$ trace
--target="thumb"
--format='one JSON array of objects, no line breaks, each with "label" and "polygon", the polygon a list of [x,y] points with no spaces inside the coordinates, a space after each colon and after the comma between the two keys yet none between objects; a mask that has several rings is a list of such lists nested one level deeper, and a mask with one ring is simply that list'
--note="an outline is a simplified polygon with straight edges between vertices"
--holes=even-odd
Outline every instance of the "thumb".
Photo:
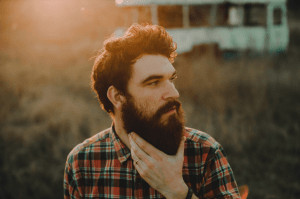
[{"label": "thumb", "polygon": [[176,155],[177,158],[183,158],[184,152],[184,145],[186,138],[184,135],[182,138],[178,149]]}]

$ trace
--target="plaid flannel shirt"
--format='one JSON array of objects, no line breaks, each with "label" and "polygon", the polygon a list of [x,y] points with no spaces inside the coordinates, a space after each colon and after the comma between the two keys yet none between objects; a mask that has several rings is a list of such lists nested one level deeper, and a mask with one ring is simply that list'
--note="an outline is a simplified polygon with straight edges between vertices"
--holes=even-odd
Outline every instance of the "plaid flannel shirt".
[{"label": "plaid flannel shirt", "polygon": [[[138,173],[134,166],[129,150],[117,135],[113,127],[103,131],[88,139],[74,148],[67,157],[64,176],[64,198],[129,198],[164,198],[164,196],[147,184]],[[183,169],[183,179],[199,198],[240,198],[239,192],[237,186],[232,170],[225,156],[221,145],[206,133],[190,128],[185,128],[185,134],[186,138],[185,145]]]}]

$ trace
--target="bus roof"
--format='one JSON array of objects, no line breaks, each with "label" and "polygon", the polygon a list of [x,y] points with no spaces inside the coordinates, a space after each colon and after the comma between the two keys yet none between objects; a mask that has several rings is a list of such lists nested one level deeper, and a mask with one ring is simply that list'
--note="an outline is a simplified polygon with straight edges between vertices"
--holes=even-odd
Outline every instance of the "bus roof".
[{"label": "bus roof", "polygon": [[264,4],[273,3],[286,3],[286,0],[115,0],[116,5],[121,6],[134,6],[153,5],[178,5],[205,4],[211,4],[230,3],[236,4],[255,3],[260,3]]}]

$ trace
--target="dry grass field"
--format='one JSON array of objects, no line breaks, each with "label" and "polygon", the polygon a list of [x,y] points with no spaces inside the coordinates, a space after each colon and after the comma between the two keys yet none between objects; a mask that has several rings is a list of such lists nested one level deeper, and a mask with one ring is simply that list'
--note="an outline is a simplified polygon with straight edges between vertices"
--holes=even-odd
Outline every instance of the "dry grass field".
[{"label": "dry grass field", "polygon": [[[121,13],[114,5],[112,0],[68,1],[40,1],[36,0],[22,1],[1,0],[0,5],[0,181],[0,198],[10,199],[19,198],[63,198],[63,173],[65,160],[70,149],[86,138],[111,125],[108,115],[101,110],[95,96],[90,88],[90,73],[93,62],[91,58],[101,46],[104,39],[109,36],[117,26],[122,24]],[[242,53],[234,59],[228,60],[213,56],[210,47],[202,47],[189,54],[178,56],[174,64],[180,76],[176,83],[181,95],[181,100],[186,113],[187,125],[209,133],[219,141],[225,149],[239,185],[248,184],[250,191],[249,198],[299,198],[300,192],[299,154],[300,150],[300,70],[299,66],[300,32],[300,20],[297,14],[289,12],[290,34],[290,44],[287,52],[276,56],[262,55],[250,56]]]}]

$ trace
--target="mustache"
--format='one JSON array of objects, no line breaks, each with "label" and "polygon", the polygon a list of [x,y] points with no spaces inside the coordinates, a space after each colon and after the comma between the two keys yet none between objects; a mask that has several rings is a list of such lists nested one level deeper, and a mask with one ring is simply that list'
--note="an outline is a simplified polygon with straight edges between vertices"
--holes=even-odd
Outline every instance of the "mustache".
[{"label": "mustache", "polygon": [[173,100],[168,102],[167,103],[158,109],[155,115],[157,116],[161,116],[162,114],[166,113],[175,108],[177,112],[181,106],[181,105],[180,101],[176,100]]}]

